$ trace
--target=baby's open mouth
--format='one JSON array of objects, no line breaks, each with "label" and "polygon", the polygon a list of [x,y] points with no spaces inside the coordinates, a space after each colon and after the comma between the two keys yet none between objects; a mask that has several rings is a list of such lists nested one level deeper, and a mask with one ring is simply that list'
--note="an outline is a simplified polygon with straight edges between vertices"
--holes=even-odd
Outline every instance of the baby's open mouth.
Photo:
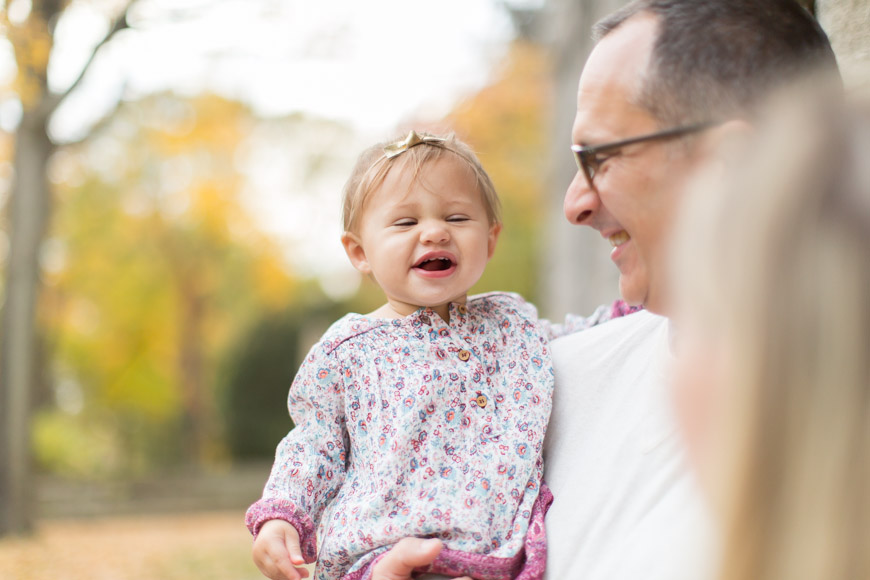
[{"label": "baby's open mouth", "polygon": [[427,259],[420,262],[413,267],[428,271],[441,271],[449,269],[453,265],[453,261],[446,257],[439,257],[437,258]]}]

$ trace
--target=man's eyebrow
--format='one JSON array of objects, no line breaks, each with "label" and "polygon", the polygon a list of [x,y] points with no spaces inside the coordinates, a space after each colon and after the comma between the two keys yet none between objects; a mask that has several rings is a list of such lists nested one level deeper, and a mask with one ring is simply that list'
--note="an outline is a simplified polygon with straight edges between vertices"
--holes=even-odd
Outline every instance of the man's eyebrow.
[{"label": "man's eyebrow", "polygon": [[593,134],[591,137],[587,134],[582,139],[576,140],[572,134],[573,143],[583,147],[595,147],[622,140],[624,138],[610,131],[604,132],[599,131],[597,134]]},{"label": "man's eyebrow", "polygon": [[588,134],[578,137],[577,133],[572,131],[572,144],[584,147],[594,146],[597,144],[605,143],[611,141],[610,137],[599,135],[592,135],[592,137]]},{"label": "man's eyebrow", "polygon": [[573,144],[584,148],[594,147],[599,144],[606,142],[600,139],[591,141],[587,139],[583,139],[581,140],[573,140]]}]

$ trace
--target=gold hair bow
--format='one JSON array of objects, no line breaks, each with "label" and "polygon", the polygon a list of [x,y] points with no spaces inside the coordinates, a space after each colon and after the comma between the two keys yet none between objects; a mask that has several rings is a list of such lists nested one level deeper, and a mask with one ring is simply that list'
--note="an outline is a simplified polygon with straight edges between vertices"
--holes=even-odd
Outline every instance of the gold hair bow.
[{"label": "gold hair bow", "polygon": [[418,145],[425,143],[437,143],[446,141],[446,139],[429,135],[420,136],[412,129],[404,140],[384,146],[384,154],[385,158],[392,158]]}]

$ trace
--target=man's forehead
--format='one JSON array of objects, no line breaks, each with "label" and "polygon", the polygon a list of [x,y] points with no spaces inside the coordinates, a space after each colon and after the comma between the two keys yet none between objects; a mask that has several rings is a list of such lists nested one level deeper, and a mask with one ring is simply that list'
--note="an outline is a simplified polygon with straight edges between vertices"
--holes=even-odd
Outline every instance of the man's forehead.
[{"label": "man's forehead", "polygon": [[577,116],[574,127],[574,142],[597,141],[613,136],[607,133],[618,132],[625,125],[634,125],[638,120],[634,116],[650,116],[636,104],[636,98],[640,91],[647,71],[657,33],[658,21],[654,15],[642,13],[632,17],[601,39],[592,52],[582,72],[578,89]]},{"label": "man's forehead", "polygon": [[618,77],[623,74],[634,76],[644,73],[647,69],[659,31],[659,17],[649,12],[641,12],[631,17],[600,39],[591,52],[585,68],[601,68],[600,73],[609,72],[609,76]]}]

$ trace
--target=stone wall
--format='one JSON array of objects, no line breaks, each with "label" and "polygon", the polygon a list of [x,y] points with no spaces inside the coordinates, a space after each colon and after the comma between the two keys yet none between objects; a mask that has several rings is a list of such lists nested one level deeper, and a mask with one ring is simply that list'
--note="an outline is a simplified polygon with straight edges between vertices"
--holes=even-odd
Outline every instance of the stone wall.
[{"label": "stone wall", "polygon": [[828,34],[837,57],[846,87],[853,93],[870,98],[870,0],[817,0],[816,9],[819,22]]}]

